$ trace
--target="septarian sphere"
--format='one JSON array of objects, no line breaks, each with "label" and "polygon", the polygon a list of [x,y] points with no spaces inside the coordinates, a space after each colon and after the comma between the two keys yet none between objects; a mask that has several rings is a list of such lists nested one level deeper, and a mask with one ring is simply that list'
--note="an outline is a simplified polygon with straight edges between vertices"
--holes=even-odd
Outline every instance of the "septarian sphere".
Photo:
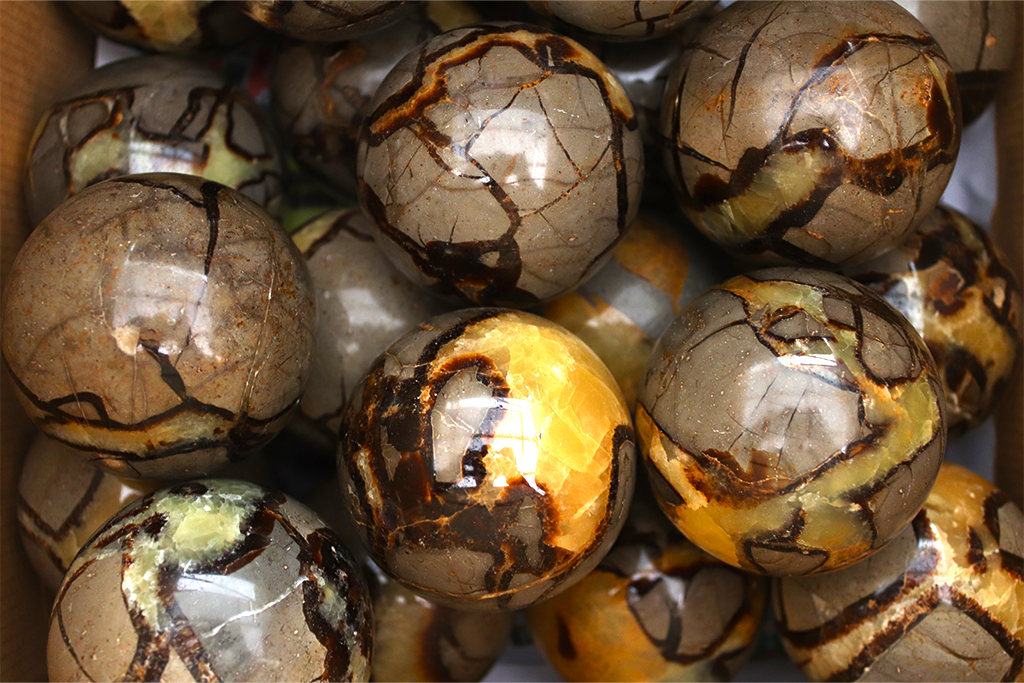
[{"label": "septarian sphere", "polygon": [[879,297],[845,276],[807,269],[775,268],[735,277],[692,301],[659,341],[651,355],[639,393],[635,424],[654,490],[664,511],[688,538],[723,561],[756,573],[796,575],[833,570],[861,560],[886,544],[908,524],[923,503],[941,465],[946,437],[943,390],[927,347],[906,320]]},{"label": "septarian sphere", "polygon": [[34,227],[70,196],[91,185],[110,178],[131,174],[170,172],[200,176],[237,189],[275,214],[282,194],[283,164],[269,120],[252,99],[222,74],[184,58],[156,55],[119,60],[92,72],[65,93],[44,114],[30,143],[25,188],[28,216]]},{"label": "septarian sphere", "polygon": [[960,106],[955,77],[938,44],[917,20],[894,3],[736,2],[712,19],[683,53],[667,86],[661,121],[668,167],[680,205],[707,236],[735,254],[762,265],[794,263],[830,268],[866,260],[893,247],[934,208],[951,175],[960,145]]},{"label": "septarian sphere", "polygon": [[782,643],[808,680],[919,681],[1021,681],[1024,653],[1024,514],[1004,493],[974,473],[949,463],[943,465],[935,485],[913,523],[885,548],[863,562],[831,574],[777,580],[773,590],[775,611]]},{"label": "septarian sphere", "polygon": [[352,397],[338,457],[342,491],[373,558],[384,571],[431,601],[459,608],[518,609],[558,592],[586,574],[610,548],[624,519],[633,491],[635,441],[627,409],[613,377],[591,350],[564,329],[537,316],[504,309],[465,309],[433,318],[398,340],[379,358]]},{"label": "septarian sphere", "polygon": [[230,480],[200,480],[181,484],[147,495],[114,517],[93,536],[69,569],[52,610],[47,651],[50,680],[163,680],[368,681],[373,633],[370,596],[363,575],[334,533],[311,511],[291,499],[252,484]]},{"label": "septarian sphere", "polygon": [[847,270],[847,274],[882,296],[911,322],[931,351],[945,389],[949,434],[958,434],[981,423],[1000,402],[1020,355],[1021,337],[1018,327],[1021,314],[1021,288],[1006,258],[984,229],[953,209],[940,205],[900,246],[873,260]]},{"label": "septarian sphere", "polygon": [[479,305],[527,306],[565,294],[598,267],[626,230],[637,211],[643,175],[643,151],[633,107],[619,83],[592,53],[568,38],[526,24],[486,24],[452,30],[420,45],[394,68],[378,89],[360,133],[358,163],[360,201],[379,229],[378,239],[388,256],[413,280]]},{"label": "septarian sphere", "polygon": [[276,222],[258,205],[234,190],[214,182],[178,174],[149,174],[112,179],[83,190],[64,203],[30,234],[14,262],[3,301],[3,358],[23,407],[44,433],[82,452],[97,465],[122,476],[177,479],[207,475],[234,457],[257,449],[279,432],[301,395],[309,365],[316,313],[309,275],[300,252]]}]

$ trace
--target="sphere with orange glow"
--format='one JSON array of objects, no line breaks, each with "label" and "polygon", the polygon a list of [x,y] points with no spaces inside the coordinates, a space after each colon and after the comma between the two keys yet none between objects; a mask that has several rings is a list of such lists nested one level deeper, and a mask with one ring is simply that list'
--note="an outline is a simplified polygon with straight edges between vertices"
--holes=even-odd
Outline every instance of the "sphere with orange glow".
[{"label": "sphere with orange glow", "polygon": [[432,601],[465,609],[519,609],[556,594],[581,578],[609,551],[622,525],[634,490],[635,439],[625,402],[611,373],[584,343],[559,326],[537,316],[507,309],[464,309],[432,318],[394,343],[376,362],[351,398],[338,455],[340,480],[346,503],[374,559],[385,572]]}]

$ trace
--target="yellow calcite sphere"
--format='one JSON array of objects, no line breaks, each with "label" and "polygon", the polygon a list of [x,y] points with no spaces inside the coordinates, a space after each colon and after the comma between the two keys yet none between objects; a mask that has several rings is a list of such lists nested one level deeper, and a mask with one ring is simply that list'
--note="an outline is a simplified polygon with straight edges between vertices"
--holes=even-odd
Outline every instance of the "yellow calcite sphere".
[{"label": "yellow calcite sphere", "polygon": [[632,426],[623,398],[610,372],[584,343],[557,325],[535,315],[504,309],[467,309],[432,318],[394,343],[378,360],[352,396],[339,453],[340,480],[349,508],[376,562],[387,573],[432,601],[464,608],[517,609],[558,592],[590,570],[608,550],[617,535],[632,496],[635,448]]}]

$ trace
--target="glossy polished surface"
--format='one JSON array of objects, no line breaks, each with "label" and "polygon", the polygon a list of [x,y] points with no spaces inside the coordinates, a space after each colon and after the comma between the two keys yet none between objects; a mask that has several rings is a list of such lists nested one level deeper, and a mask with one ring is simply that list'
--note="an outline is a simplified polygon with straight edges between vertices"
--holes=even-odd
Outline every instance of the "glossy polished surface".
[{"label": "glossy polished surface", "polygon": [[93,537],[71,566],[53,607],[47,652],[50,680],[280,680],[369,680],[373,634],[370,599],[362,574],[336,536],[312,512],[284,495],[234,480],[202,480],[177,485],[148,495],[110,521]]},{"label": "glossy polished surface", "polygon": [[293,234],[293,239],[306,258],[315,290],[318,313],[315,349],[310,361],[310,377],[300,402],[297,417],[305,418],[308,430],[302,430],[319,446],[334,455],[343,412],[352,390],[369,369],[374,360],[397,338],[423,321],[450,308],[410,281],[389,262],[374,241],[372,225],[358,208],[333,211],[311,222]]},{"label": "glossy polished surface", "polygon": [[390,575],[433,602],[469,609],[517,609],[552,595],[589,571],[612,546],[632,497],[635,448],[629,414],[613,378],[591,350],[565,330],[538,316],[504,309],[465,309],[433,318],[395,342],[377,362],[352,397],[339,454],[339,473],[343,494],[375,562]]},{"label": "glossy polished surface", "polygon": [[637,390],[646,364],[655,343],[690,300],[727,278],[727,272],[706,246],[686,237],[684,231],[693,227],[686,225],[669,226],[667,219],[642,213],[634,222],[626,236],[613,253],[613,257],[591,278],[576,290],[546,305],[542,310],[543,316],[563,326],[590,346],[612,372],[631,411],[635,405]]},{"label": "glossy polished surface", "polygon": [[653,351],[640,389],[636,419],[639,440],[660,506],[689,539],[723,561],[746,570],[773,575],[797,575],[836,569],[867,557],[899,533],[922,505],[942,461],[946,434],[942,388],[931,359],[919,336],[902,316],[866,288],[843,276],[809,269],[775,268],[735,277],[693,301],[667,331]]},{"label": "glossy polished surface", "polygon": [[857,565],[828,575],[778,580],[773,594],[782,643],[809,680],[912,681],[1008,681],[1021,680],[1024,655],[1024,514],[1007,496],[979,476],[955,465],[943,464],[934,487],[912,525],[876,555]]},{"label": "glossy polished surface", "polygon": [[263,209],[234,190],[200,178],[175,174],[153,174],[118,178],[87,188],[67,201],[30,235],[12,266],[3,304],[3,357],[23,406],[39,427],[50,436],[87,453],[96,464],[124,477],[171,478],[202,476],[225,464],[232,453],[255,450],[276,434],[301,395],[313,342],[316,307],[305,262],[289,237]]},{"label": "glossy polished surface", "polygon": [[239,3],[239,8],[252,18],[269,29],[299,39],[311,41],[330,41],[352,39],[390,25],[414,9],[414,3],[402,1],[372,0],[245,0]]},{"label": "glossy polished surface", "polygon": [[913,14],[937,40],[955,73],[962,104],[965,125],[977,118],[994,99],[1007,71],[1013,66],[1020,22],[1019,7],[1012,3],[977,0],[956,1],[936,0],[896,0],[899,4]]},{"label": "glossy polished surface", "polygon": [[173,2],[127,0],[88,0],[65,2],[66,6],[92,30],[114,41],[161,52],[182,53],[196,50],[229,48],[239,44],[260,30],[256,23],[245,20],[230,3],[208,0],[177,0]]},{"label": "glossy polished surface", "polygon": [[40,433],[33,442],[23,462],[18,489],[17,514],[22,541],[30,561],[46,587],[54,593],[58,592],[65,573],[81,547],[96,530],[124,506],[159,487],[157,483],[144,480],[120,478],[93,467],[80,454]]},{"label": "glossy polished surface", "polygon": [[893,3],[837,3],[824,13],[816,2],[740,2],[723,9],[684,52],[668,85],[660,129],[666,140],[666,161],[680,205],[706,235],[734,253],[761,264],[798,263],[828,268],[863,261],[897,245],[935,206],[950,177],[960,144],[960,107],[954,75],[936,42],[910,14]]},{"label": "glossy polished surface", "polygon": [[367,577],[373,601],[375,632],[372,679],[376,681],[479,681],[485,676],[504,651],[512,630],[514,613],[501,611],[484,612],[458,610],[432,603],[392,580],[373,565],[367,568]]},{"label": "glossy polished surface", "polygon": [[231,85],[223,75],[182,58],[167,56],[150,56],[124,59],[95,70],[45,112],[30,143],[25,191],[31,225],[37,225],[66,198],[101,180],[124,175],[154,172],[175,172],[200,176],[233,187],[274,213],[280,197],[282,167],[268,120],[247,94]]},{"label": "glossy polished surface", "polygon": [[681,681],[730,680],[751,653],[766,601],[768,581],[723,564],[687,541],[662,515],[647,490],[639,488],[626,523],[614,547],[593,572],[561,594],[528,609],[527,616],[535,642],[558,673],[567,681]]},{"label": "glossy polished surface", "polygon": [[565,294],[605,260],[636,214],[643,175],[643,153],[632,106],[622,89],[599,60],[573,40],[524,24],[489,24],[450,31],[422,45],[397,65],[376,93],[359,141],[360,201],[380,231],[379,240],[389,257],[415,281],[477,304],[527,306]]},{"label": "glossy polished surface", "polygon": [[531,6],[543,13],[554,16],[572,26],[606,40],[634,40],[652,38],[682,29],[685,24],[715,4],[715,0],[542,0],[531,2]]},{"label": "glossy polished surface", "polygon": [[990,413],[1003,394],[1020,352],[1021,338],[1018,329],[1021,312],[1021,289],[1005,257],[983,229],[955,210],[939,206],[901,246],[869,262],[847,271],[849,275],[874,290],[904,315],[922,336],[935,361],[946,392],[949,433],[959,433],[980,424]]},{"label": "glossy polished surface", "polygon": [[466,3],[437,0],[418,4],[416,12],[388,27],[353,40],[339,43],[301,42],[282,46],[275,59],[270,85],[275,120],[298,160],[340,188],[354,194],[357,188],[356,173],[356,152],[359,129],[375,92],[392,68],[417,45],[446,31],[481,19]]}]

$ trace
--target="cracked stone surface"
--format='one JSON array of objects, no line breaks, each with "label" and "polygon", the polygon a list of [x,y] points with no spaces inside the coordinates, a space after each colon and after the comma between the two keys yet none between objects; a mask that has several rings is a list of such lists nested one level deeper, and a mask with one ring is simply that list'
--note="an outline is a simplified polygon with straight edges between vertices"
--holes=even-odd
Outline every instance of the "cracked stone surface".
[{"label": "cracked stone surface", "polygon": [[138,2],[118,0],[101,0],[85,2],[69,2],[65,5],[92,30],[114,41],[161,52],[184,53],[209,49],[224,49],[236,46],[253,36],[260,30],[257,23],[241,19],[236,9],[227,4],[210,0],[179,0],[175,2]]},{"label": "cracked stone surface", "polygon": [[344,410],[353,389],[388,345],[423,321],[452,308],[412,282],[393,266],[374,241],[372,225],[359,208],[331,211],[299,229],[292,237],[306,259],[314,287],[318,313],[314,350],[310,360],[310,376],[293,420],[303,420],[304,428],[295,431],[333,457]]},{"label": "cracked stone surface", "polygon": [[1019,8],[1012,3],[985,1],[963,2],[940,0],[895,0],[903,7],[913,14],[937,40],[955,74],[962,105],[965,125],[976,119],[994,99],[1005,74],[1012,67],[1020,21]]},{"label": "cracked stone surface", "polygon": [[992,241],[986,231],[962,214],[948,207],[940,206],[898,247],[871,261],[845,270],[847,274],[881,295],[910,321],[923,338],[934,359],[945,390],[949,434],[958,434],[980,424],[989,415],[1004,393],[1020,352],[1021,338],[1018,328],[1021,312],[1021,288],[1004,255]]},{"label": "cracked stone surface", "polygon": [[32,232],[14,263],[3,302],[3,359],[24,408],[46,435],[84,452],[95,464],[122,476],[171,479],[202,476],[269,441],[280,429],[302,393],[312,348],[316,312],[309,275],[301,254],[291,240],[262,208],[230,188],[197,177],[174,174],[149,174],[111,179],[74,195]]},{"label": "cracked stone surface", "polygon": [[1021,555],[1024,518],[1019,508],[994,486],[969,470],[943,463],[935,485],[913,523],[886,547],[860,564],[821,576],[777,578],[772,597],[779,631],[787,651],[809,680],[1020,680],[1024,658],[1024,562]]},{"label": "cracked stone surface", "polygon": [[626,236],[613,252],[613,256],[595,275],[574,291],[544,306],[541,313],[579,337],[595,351],[615,377],[631,411],[635,408],[637,390],[645,366],[656,341],[691,300],[712,286],[724,281],[730,273],[721,264],[721,256],[684,233],[690,225],[672,225],[667,218],[642,212],[631,226]]},{"label": "cracked stone surface", "polygon": [[294,38],[310,41],[331,41],[355,39],[363,35],[389,26],[415,9],[416,3],[397,0],[244,0],[239,3],[239,9],[267,28]]},{"label": "cracked stone surface", "polygon": [[504,309],[465,309],[430,319],[397,341],[379,358],[352,397],[339,450],[339,476],[347,504],[373,559],[383,571],[433,602],[464,609],[518,609],[559,592],[592,569],[613,543],[632,498],[635,445],[629,414],[613,377],[591,350],[564,329],[538,316]]},{"label": "cracked stone surface", "polygon": [[862,560],[898,534],[920,509],[942,461],[946,438],[944,397],[934,364],[920,337],[900,314],[863,286],[843,276],[818,270],[782,267],[737,276],[694,300],[661,338],[652,353],[639,391],[636,423],[639,442],[661,507],[690,540],[725,562],[753,572],[775,575],[797,575],[833,570]]},{"label": "cracked stone surface", "polygon": [[687,541],[658,510],[649,488],[638,485],[633,504],[616,544],[595,570],[562,594],[527,609],[527,619],[535,641],[555,670],[567,681],[731,680],[751,653],[767,599],[768,580],[723,564]]},{"label": "cracked stone surface", "polygon": [[568,38],[526,24],[486,24],[450,31],[422,45],[397,65],[378,89],[360,135],[358,161],[360,202],[378,227],[378,239],[391,260],[417,282],[476,304],[529,306],[564,294],[596,270],[625,232],[637,212],[643,174],[643,152],[634,111],[625,92],[603,64],[587,50]]},{"label": "cracked stone surface", "polygon": [[124,506],[159,487],[158,483],[145,480],[118,477],[92,466],[78,452],[41,434],[33,442],[23,462],[18,488],[17,515],[21,538],[32,566],[52,593],[57,593],[66,572],[79,550],[96,530]]},{"label": "cracked stone surface", "polygon": [[569,25],[604,40],[625,40],[632,41],[653,38],[683,29],[687,23],[716,4],[713,0],[531,0],[530,5],[540,13],[557,18]]},{"label": "cracked stone surface", "polygon": [[68,197],[97,182],[118,176],[154,172],[170,172],[196,175],[233,187],[274,213],[280,202],[283,166],[268,118],[244,91],[232,85],[224,75],[183,58],[170,56],[142,56],[117,61],[89,73],[45,112],[30,142],[25,190],[27,208],[31,225],[37,225]]},{"label": "cracked stone surface", "polygon": [[297,160],[352,196],[357,192],[356,169],[356,151],[359,130],[375,92],[392,68],[419,44],[448,30],[480,21],[479,15],[467,4],[457,1],[437,1],[417,4],[416,12],[381,31],[376,31],[356,39],[338,43],[300,42],[282,45],[275,57],[270,84],[274,118]]},{"label": "cracked stone surface", "polygon": [[829,269],[863,262],[895,246],[935,208],[951,174],[960,147],[961,117],[955,76],[936,41],[909,13],[892,3],[840,3],[824,13],[816,2],[740,2],[721,10],[682,54],[666,90],[661,122],[665,159],[681,207],[708,237],[755,265],[803,264]]},{"label": "cracked stone surface", "polygon": [[117,514],[92,538],[70,567],[53,606],[48,644],[48,669],[51,680],[202,681],[241,680],[369,680],[373,633],[370,596],[362,574],[335,534],[311,511],[286,496],[242,481],[203,480],[180,484],[146,496]]}]

